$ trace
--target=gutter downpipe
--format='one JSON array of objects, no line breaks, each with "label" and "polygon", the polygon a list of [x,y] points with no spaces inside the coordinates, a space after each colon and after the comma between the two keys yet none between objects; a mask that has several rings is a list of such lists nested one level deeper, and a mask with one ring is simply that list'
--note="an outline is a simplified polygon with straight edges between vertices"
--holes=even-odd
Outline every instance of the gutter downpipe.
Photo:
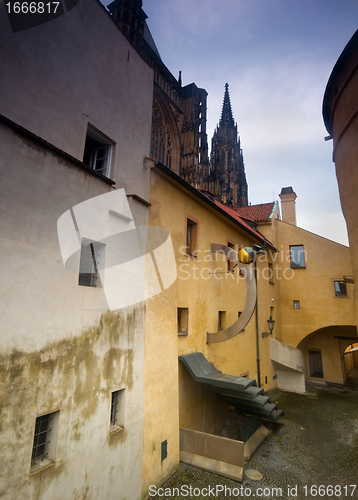
[{"label": "gutter downpipe", "polygon": [[258,317],[258,299],[257,268],[257,257],[255,252],[255,272],[256,294],[256,305],[255,309],[256,327],[256,342],[257,364],[257,368],[258,386],[260,389],[261,385],[260,366],[259,340],[259,336]]}]

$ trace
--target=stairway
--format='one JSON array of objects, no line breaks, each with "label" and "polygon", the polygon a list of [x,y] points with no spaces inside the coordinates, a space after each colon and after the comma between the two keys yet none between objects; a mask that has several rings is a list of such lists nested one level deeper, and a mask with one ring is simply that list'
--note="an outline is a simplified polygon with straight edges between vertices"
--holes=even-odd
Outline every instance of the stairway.
[{"label": "stairway", "polygon": [[256,380],[237,376],[227,375],[216,369],[214,365],[207,360],[203,354],[199,352],[179,356],[179,360],[182,361],[196,382],[204,384],[209,390],[218,394],[229,406],[233,406],[237,411],[259,416],[276,422],[283,415],[283,411],[278,409],[276,404],[271,403],[270,398],[264,395],[263,389],[257,387]]}]

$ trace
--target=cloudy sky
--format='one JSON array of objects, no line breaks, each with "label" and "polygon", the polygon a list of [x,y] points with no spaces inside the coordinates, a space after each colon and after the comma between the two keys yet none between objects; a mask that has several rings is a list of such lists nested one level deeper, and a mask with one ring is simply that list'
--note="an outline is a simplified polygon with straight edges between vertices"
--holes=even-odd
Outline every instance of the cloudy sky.
[{"label": "cloudy sky", "polygon": [[163,61],[176,78],[181,69],[183,85],[194,82],[208,91],[208,115],[207,130],[209,142],[220,117],[225,83],[228,82],[234,119],[238,124],[244,156],[249,192],[249,201],[253,204],[267,202],[277,199],[282,187],[292,186],[298,196],[296,202],[298,226],[347,245],[346,226],[341,212],[332,154],[332,141],[325,142],[324,137],[328,135],[323,123],[321,110],[324,92],[329,76],[338,57],[358,26],[358,0],[143,0],[143,8],[148,16],[148,24]]}]

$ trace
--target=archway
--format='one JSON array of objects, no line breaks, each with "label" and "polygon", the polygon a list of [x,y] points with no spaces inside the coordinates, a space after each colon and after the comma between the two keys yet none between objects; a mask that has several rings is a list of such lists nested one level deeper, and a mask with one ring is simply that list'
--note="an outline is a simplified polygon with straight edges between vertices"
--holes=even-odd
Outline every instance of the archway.
[{"label": "archway", "polygon": [[347,347],[343,355],[343,364],[345,372],[345,376],[346,384],[350,386],[358,387],[358,342],[353,343]]},{"label": "archway", "polygon": [[[347,372],[350,375],[353,367],[353,355],[356,363],[357,371],[357,383],[358,381],[358,349],[349,354],[349,346],[358,345],[357,330],[356,326],[346,325],[332,325],[313,331],[302,340],[296,347],[303,353],[305,368],[305,379],[317,382],[327,382],[339,384],[348,384]],[[347,356],[347,366],[345,357]]]}]

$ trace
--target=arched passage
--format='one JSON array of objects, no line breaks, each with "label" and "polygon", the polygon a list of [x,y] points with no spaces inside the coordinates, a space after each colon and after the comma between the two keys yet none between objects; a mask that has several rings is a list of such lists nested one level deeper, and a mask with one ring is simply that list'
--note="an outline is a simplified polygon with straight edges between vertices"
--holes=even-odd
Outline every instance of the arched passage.
[{"label": "arched passage", "polygon": [[[315,331],[306,336],[296,347],[303,353],[305,369],[305,379],[320,382],[328,382],[340,384],[347,384],[345,361],[344,357],[347,347],[355,343],[355,340],[358,346],[357,327],[348,325],[342,326],[333,325],[325,327]],[[357,351],[357,362],[358,360],[358,349]]]},{"label": "arched passage", "polygon": [[347,384],[354,387],[358,387],[358,341],[349,345],[345,350],[343,356],[343,362],[345,373],[345,379]]}]

